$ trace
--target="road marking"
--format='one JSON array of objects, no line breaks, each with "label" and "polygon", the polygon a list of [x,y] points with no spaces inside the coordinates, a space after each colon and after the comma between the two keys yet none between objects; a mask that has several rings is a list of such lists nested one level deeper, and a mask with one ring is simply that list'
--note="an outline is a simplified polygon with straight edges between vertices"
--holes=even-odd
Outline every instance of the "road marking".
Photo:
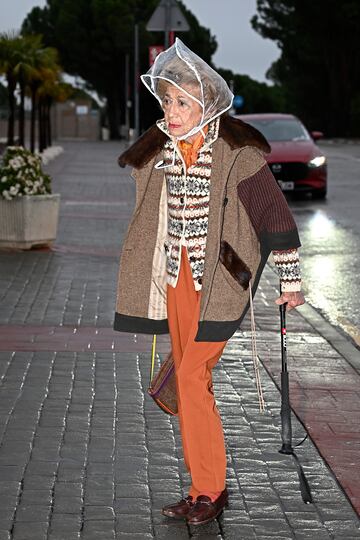
[{"label": "road marking", "polygon": [[68,206],[82,206],[80,205],[89,206],[107,206],[105,207],[112,206],[129,206],[128,202],[124,201],[113,202],[111,201],[82,201],[73,200],[69,201],[64,201],[64,204]]}]

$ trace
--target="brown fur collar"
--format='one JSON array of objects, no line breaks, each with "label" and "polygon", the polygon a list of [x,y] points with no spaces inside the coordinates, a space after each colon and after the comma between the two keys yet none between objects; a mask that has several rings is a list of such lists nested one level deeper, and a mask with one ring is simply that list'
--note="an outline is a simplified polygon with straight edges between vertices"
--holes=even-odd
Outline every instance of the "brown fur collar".
[{"label": "brown fur collar", "polygon": [[[240,148],[246,146],[253,146],[265,153],[270,152],[270,147],[264,136],[257,130],[253,127],[239,119],[232,117],[227,114],[223,114],[220,118],[219,136],[227,142],[232,149]],[[154,124],[133,144],[124,152],[118,157],[118,162],[121,167],[128,165],[140,169],[160,152],[168,138],[166,134],[164,133]]]}]

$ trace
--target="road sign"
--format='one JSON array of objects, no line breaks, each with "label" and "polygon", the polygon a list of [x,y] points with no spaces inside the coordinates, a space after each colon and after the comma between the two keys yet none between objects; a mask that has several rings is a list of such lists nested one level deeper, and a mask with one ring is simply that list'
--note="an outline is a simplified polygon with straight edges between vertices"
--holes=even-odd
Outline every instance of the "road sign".
[{"label": "road sign", "polygon": [[239,108],[243,106],[244,102],[244,100],[243,96],[237,95],[235,95],[233,101],[233,105],[235,108]]},{"label": "road sign", "polygon": [[237,109],[242,107],[244,103],[244,99],[243,96],[237,95],[235,95],[233,101],[233,107]]},{"label": "road sign", "polygon": [[176,0],[161,0],[158,6],[151,17],[146,27],[147,31],[161,31],[170,32],[168,31],[184,32],[190,30],[189,24],[178,6]]}]

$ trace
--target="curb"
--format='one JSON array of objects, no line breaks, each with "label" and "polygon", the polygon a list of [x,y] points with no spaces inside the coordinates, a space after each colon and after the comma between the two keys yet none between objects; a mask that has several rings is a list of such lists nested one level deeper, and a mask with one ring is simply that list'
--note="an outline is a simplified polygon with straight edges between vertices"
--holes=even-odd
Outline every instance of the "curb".
[{"label": "curb", "polygon": [[[308,302],[297,309],[297,313],[313,327],[315,331],[316,331],[329,342],[332,347],[347,361],[358,374],[360,374],[360,351],[352,342],[352,338],[344,332],[344,334],[333,325],[327,321],[321,313]],[[269,261],[266,266],[272,270],[273,274],[277,275],[277,270]]]},{"label": "curb", "polygon": [[347,362],[360,374],[360,355],[359,351],[351,342],[351,337],[347,338],[344,336],[332,325],[310,304],[307,303],[301,306],[301,311],[297,311],[317,332],[323,336],[338,353],[342,355]]}]

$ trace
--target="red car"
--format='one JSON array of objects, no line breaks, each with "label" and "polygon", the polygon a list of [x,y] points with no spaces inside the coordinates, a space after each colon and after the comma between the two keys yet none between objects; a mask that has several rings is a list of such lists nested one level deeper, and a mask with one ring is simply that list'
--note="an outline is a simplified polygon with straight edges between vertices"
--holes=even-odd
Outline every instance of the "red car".
[{"label": "red car", "polygon": [[324,135],[320,132],[316,131],[309,133],[299,119],[291,114],[258,114],[236,115],[236,117],[253,126],[265,136],[271,146],[271,153],[265,156],[269,165],[282,191],[296,194],[305,193],[311,193],[313,198],[322,199],[326,197],[327,189],[327,167],[326,158],[315,142]]}]

